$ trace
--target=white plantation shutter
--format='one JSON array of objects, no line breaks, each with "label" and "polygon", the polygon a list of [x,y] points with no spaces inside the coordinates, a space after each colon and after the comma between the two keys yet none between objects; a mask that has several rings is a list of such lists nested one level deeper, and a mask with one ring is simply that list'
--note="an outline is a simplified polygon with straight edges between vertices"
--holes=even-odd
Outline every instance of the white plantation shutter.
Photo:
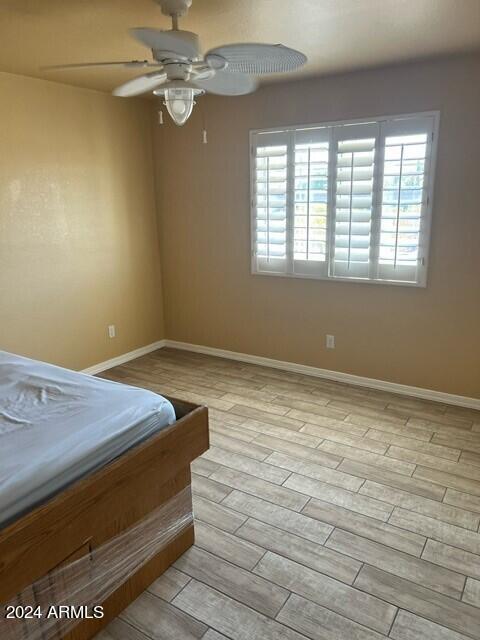
[{"label": "white plantation shutter", "polygon": [[293,189],[293,260],[292,269],[294,274],[319,276],[327,274],[327,247],[329,164],[330,130],[326,128],[297,130],[294,136],[293,159],[294,184]]},{"label": "white plantation shutter", "polygon": [[362,123],[338,123],[308,127],[293,127],[274,132],[253,132],[251,136],[252,164],[252,263],[253,272],[317,278],[346,279],[424,285],[429,236],[431,195],[433,183],[433,137],[438,118],[437,113],[418,116],[403,116],[372,120]]},{"label": "white plantation shutter", "polygon": [[336,169],[333,208],[334,212],[333,247],[331,266],[331,274],[335,276],[368,278],[370,273],[372,220],[374,212],[375,169],[377,160],[376,151],[379,134],[379,125],[375,123],[335,127],[336,157]]},{"label": "white plantation shutter", "polygon": [[422,281],[424,277],[428,236],[428,226],[427,213],[429,202],[429,184],[432,178],[431,172],[432,140],[434,128],[434,118],[421,117],[394,121],[385,123],[382,130],[384,151],[382,197],[381,201],[379,251],[377,273],[378,279],[413,282]]},{"label": "white plantation shutter", "polygon": [[254,271],[265,273],[280,273],[318,277],[327,275],[327,221],[329,153],[330,130],[326,128],[309,128],[277,132],[257,133],[252,136],[252,199],[254,244],[253,249]]},{"label": "white plantation shutter", "polygon": [[285,272],[287,263],[287,201],[288,197],[287,180],[287,153],[289,136],[285,133],[273,133],[258,135],[258,145],[255,149],[253,185],[254,183],[253,204],[255,212],[255,226],[254,230],[255,238],[255,257],[258,271],[267,272]]}]

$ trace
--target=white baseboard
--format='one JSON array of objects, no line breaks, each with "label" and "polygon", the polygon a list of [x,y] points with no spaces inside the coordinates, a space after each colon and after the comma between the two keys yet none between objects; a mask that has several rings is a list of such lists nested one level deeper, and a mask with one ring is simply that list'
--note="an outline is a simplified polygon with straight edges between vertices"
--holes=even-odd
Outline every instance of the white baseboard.
[{"label": "white baseboard", "polygon": [[82,371],[87,374],[94,375],[162,348],[167,347],[209,355],[292,372],[354,385],[385,391],[458,406],[480,410],[480,399],[431,390],[422,388],[345,373],[284,361],[205,346],[165,339],[145,346],[92,366]]},{"label": "white baseboard", "polygon": [[458,406],[480,410],[480,399],[458,395],[427,389],[340,372],[258,356],[236,352],[200,345],[191,344],[166,339],[163,346],[249,363],[327,379],[344,383],[385,391]]},{"label": "white baseboard", "polygon": [[104,371],[113,367],[118,366],[134,359],[160,349],[167,345],[165,340],[161,340],[145,346],[97,364],[82,370],[82,373],[93,375]]}]

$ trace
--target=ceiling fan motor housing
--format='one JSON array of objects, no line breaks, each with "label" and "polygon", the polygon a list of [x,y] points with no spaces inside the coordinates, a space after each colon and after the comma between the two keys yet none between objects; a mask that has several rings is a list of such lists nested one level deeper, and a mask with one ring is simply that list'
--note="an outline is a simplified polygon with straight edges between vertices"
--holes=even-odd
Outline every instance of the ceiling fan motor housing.
[{"label": "ceiling fan motor housing", "polygon": [[155,0],[160,6],[163,14],[170,16],[181,16],[187,13],[192,4],[192,0]]},{"label": "ceiling fan motor housing", "polygon": [[188,80],[192,69],[191,65],[183,63],[170,63],[165,65],[165,71],[167,75],[168,80]]},{"label": "ceiling fan motor housing", "polygon": [[183,55],[178,52],[166,50],[152,49],[153,57],[158,61],[164,61],[165,59],[180,60],[197,60],[200,56],[199,52],[200,48],[198,35],[192,32],[181,30],[174,31],[168,31],[169,34],[174,34],[177,41],[182,40],[185,44],[189,46],[190,51],[190,55]]}]

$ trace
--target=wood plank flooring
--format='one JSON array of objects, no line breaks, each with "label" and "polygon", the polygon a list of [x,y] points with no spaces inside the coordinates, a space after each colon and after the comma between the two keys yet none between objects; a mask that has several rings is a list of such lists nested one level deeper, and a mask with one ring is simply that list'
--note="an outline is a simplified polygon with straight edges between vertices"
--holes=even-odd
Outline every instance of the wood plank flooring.
[{"label": "wood plank flooring", "polygon": [[382,640],[480,640],[480,412],[222,359],[165,348],[101,374],[106,378],[150,389],[159,393],[208,405],[210,413],[211,449],[191,465],[197,543],[104,631],[96,640]]}]

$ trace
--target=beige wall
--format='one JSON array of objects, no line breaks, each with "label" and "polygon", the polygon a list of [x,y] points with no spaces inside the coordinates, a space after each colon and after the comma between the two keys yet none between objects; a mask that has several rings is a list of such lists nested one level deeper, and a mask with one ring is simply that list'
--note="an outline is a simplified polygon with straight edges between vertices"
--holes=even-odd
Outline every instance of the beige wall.
[{"label": "beige wall", "polygon": [[[163,338],[163,323],[152,161],[150,105],[142,100],[123,101],[100,93],[2,73],[0,77],[0,348],[74,368],[83,368]],[[112,340],[107,337],[107,324],[116,324],[118,337]]]},{"label": "beige wall", "polygon": [[[467,57],[264,87],[254,95],[238,98],[201,98],[191,120],[183,129],[168,125],[156,128],[157,191],[162,232],[161,247],[167,334],[168,338],[300,363],[474,397],[480,397],[480,207],[479,203],[480,91],[480,57]],[[424,289],[354,283],[331,282],[250,275],[250,262],[248,129],[253,128],[422,111],[440,109],[441,119],[428,287]],[[202,109],[208,126],[209,145],[201,145]],[[325,333],[336,335],[336,350],[325,351]]]}]

